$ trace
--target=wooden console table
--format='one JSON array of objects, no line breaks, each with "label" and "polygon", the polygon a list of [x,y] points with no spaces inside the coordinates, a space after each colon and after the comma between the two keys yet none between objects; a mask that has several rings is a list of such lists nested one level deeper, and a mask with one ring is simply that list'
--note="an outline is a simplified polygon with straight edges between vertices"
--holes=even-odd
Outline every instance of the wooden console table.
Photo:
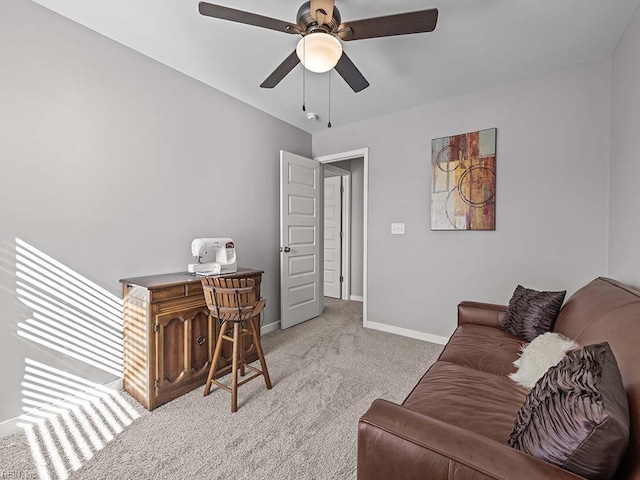
[{"label": "wooden console table", "polygon": [[[219,327],[212,318],[205,302],[200,277],[185,272],[124,279],[120,280],[123,285],[123,303],[124,389],[150,411],[154,408],[200,386],[205,384]],[[256,295],[260,298],[260,284],[263,271],[239,268],[237,273],[219,275],[226,278],[253,278],[255,283]],[[225,345],[219,365],[221,369],[231,363],[231,345]],[[258,358],[252,341],[245,344],[246,359],[250,363]]]}]

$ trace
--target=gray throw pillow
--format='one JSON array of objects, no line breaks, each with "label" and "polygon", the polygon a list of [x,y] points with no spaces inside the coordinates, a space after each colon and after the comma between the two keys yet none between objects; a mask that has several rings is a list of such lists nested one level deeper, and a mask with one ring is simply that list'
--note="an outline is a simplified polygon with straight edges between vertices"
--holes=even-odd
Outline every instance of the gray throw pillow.
[{"label": "gray throw pillow", "polygon": [[551,330],[563,303],[566,291],[551,292],[534,290],[518,285],[514,292],[500,327],[507,332],[531,341],[538,336]]},{"label": "gray throw pillow", "polygon": [[613,477],[625,453],[629,439],[629,419],[628,401],[616,361],[608,343],[599,343],[571,352],[555,366],[550,368],[529,393],[517,416],[514,427],[508,442],[510,446],[591,480],[609,480]]}]

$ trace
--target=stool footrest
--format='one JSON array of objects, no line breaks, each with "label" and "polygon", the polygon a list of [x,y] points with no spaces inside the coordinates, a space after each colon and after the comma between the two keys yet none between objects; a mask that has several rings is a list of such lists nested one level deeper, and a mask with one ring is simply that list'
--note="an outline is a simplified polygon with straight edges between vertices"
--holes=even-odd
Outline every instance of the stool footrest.
[{"label": "stool footrest", "polygon": [[[263,372],[259,370],[255,369],[257,373],[255,373],[251,376],[245,379],[237,384],[238,387],[245,384],[250,381],[264,374],[263,373]],[[212,383],[230,393],[232,391],[230,387],[216,380],[212,380]]]},{"label": "stool footrest", "polygon": [[243,385],[252,380],[264,374],[263,373],[261,370],[259,373],[255,373],[251,376],[238,383],[238,387],[239,386]]},{"label": "stool footrest", "polygon": [[[232,343],[233,343],[233,338],[227,335],[223,335],[223,339]],[[239,334],[240,337],[247,336],[253,334],[249,331],[245,331],[245,332]]]},{"label": "stool footrest", "polygon": [[222,375],[220,374],[231,372],[232,368],[232,366],[231,364],[227,366],[215,371],[215,375]]},{"label": "stool footrest", "polygon": [[216,381],[218,380],[212,380],[211,382],[220,388],[221,388],[230,393],[232,393],[232,392],[231,388],[226,385],[222,384],[223,383]]},{"label": "stool footrest", "polygon": [[[231,364],[224,367],[217,370],[216,370],[214,375],[218,376],[219,375],[230,372],[232,369],[232,364]],[[239,365],[239,369],[242,365],[243,366],[254,371],[254,372],[258,372],[262,373],[262,370],[260,370],[244,362],[240,364]]]}]

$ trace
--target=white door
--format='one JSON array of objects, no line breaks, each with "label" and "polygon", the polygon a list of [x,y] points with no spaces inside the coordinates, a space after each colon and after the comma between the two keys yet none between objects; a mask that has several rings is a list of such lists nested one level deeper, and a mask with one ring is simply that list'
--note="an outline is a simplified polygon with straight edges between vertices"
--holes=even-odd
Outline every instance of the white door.
[{"label": "white door", "polygon": [[341,261],[342,257],[341,250],[342,243],[341,234],[341,190],[342,178],[338,176],[324,178],[324,240],[323,244],[324,252],[324,296],[336,298],[341,298]]},{"label": "white door", "polygon": [[281,150],[280,159],[281,187],[280,191],[281,207],[281,328],[287,328],[317,316],[321,313],[321,290],[322,274],[320,266],[320,233],[321,191],[322,181],[319,162]]}]

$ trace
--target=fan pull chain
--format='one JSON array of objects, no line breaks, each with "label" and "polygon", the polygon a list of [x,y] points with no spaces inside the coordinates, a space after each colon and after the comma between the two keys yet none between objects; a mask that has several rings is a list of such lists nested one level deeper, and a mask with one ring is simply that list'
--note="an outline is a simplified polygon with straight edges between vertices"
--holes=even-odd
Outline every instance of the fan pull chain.
[{"label": "fan pull chain", "polygon": [[303,39],[303,62],[302,60],[303,66],[303,82],[302,95],[303,93],[302,110],[304,112],[306,112],[306,87],[305,83],[306,73],[306,67],[303,65],[307,62],[305,61],[306,57],[306,36],[304,36]]},{"label": "fan pull chain", "polygon": [[330,128],[332,127],[331,120],[331,73],[333,72],[329,71],[329,89],[328,116],[328,128]]}]

